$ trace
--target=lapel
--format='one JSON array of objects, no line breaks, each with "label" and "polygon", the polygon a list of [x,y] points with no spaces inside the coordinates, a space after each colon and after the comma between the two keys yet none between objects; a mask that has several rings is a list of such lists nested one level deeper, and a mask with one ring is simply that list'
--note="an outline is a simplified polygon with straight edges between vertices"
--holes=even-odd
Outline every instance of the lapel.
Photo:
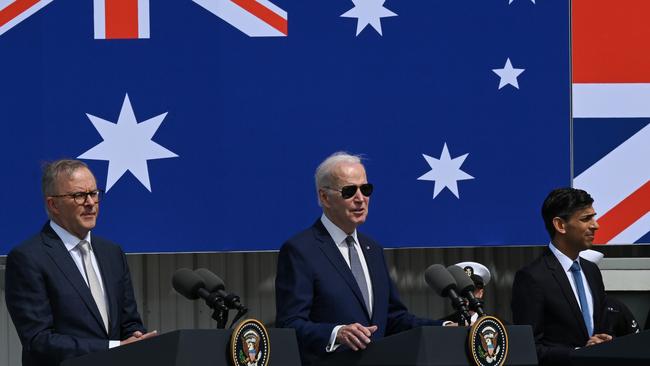
[{"label": "lapel", "polygon": [[338,248],[320,220],[319,218],[312,227],[320,249],[353,292],[359,304],[367,318],[370,319],[364,300],[358,285],[349,267],[342,256]]},{"label": "lapel", "polygon": [[550,249],[547,248],[544,253],[544,257],[546,264],[555,280],[560,287],[563,295],[569,305],[570,310],[579,326],[579,328],[585,337],[589,338],[587,332],[586,326],[584,322],[580,308],[568,279],[562,267],[557,259]]},{"label": "lapel", "polygon": [[382,272],[385,268],[381,249],[371,243],[364,237],[357,232],[360,245],[366,261],[373,291],[373,302],[372,307],[373,311],[372,318],[374,319],[376,312],[378,303],[377,299],[388,299],[387,287],[382,285],[387,282],[381,280],[379,277]]},{"label": "lapel", "polygon": [[88,286],[79,271],[78,268],[61,240],[48,223],[43,228],[41,234],[46,253],[49,255],[55,265],[63,274],[81,298],[98,323],[99,327],[106,332],[99,311]]}]

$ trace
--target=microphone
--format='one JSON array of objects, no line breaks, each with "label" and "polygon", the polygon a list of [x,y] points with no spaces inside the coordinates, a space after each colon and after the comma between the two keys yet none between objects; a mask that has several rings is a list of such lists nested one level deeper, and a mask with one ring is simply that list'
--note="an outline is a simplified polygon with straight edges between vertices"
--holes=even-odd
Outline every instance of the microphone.
[{"label": "microphone", "polygon": [[172,283],[173,287],[178,293],[191,300],[197,300],[199,297],[205,300],[206,304],[213,309],[226,309],[222,299],[215,293],[214,294],[205,289],[206,286],[204,280],[198,275],[191,270],[186,268],[182,268],[175,271],[172,277]]},{"label": "microphone", "polygon": [[471,320],[468,310],[462,298],[458,296],[456,282],[453,277],[445,267],[439,264],[434,264],[425,269],[425,279],[428,285],[440,296],[445,297],[449,297],[454,308],[458,311],[465,322],[470,325]]},{"label": "microphone", "polygon": [[222,298],[226,307],[240,311],[246,312],[247,308],[240,303],[240,297],[232,293],[227,293],[225,290],[225,284],[221,278],[206,268],[199,268],[193,272],[202,280],[205,285],[205,289],[209,292],[217,295]]},{"label": "microphone", "polygon": [[451,265],[446,268],[455,280],[460,293],[464,297],[469,301],[469,305],[470,309],[474,311],[481,317],[485,315],[485,313],[482,306],[483,306],[482,301],[476,298],[473,292],[475,288],[474,282],[472,280],[465,272],[461,267],[455,265]]}]

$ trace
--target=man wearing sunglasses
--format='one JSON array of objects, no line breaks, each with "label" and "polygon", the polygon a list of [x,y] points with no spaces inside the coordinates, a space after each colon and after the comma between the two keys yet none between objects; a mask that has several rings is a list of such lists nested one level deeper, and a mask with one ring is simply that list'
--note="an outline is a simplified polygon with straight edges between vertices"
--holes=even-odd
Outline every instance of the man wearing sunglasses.
[{"label": "man wearing sunglasses", "polygon": [[295,328],[303,365],[311,365],[320,357],[324,357],[330,352],[343,349],[362,350],[373,340],[422,325],[435,325],[441,322],[416,317],[408,312],[400,300],[396,289],[389,276],[383,253],[383,248],[372,239],[358,232],[357,227],[365,222],[373,187],[367,180],[365,170],[359,157],[340,152],[332,155],[322,162],[316,171],[315,178],[319,204],[324,213],[311,227],[288,240],[280,249],[275,287],[276,291],[277,326]]},{"label": "man wearing sunglasses", "polygon": [[96,223],[102,191],[97,188],[95,178],[84,162],[73,160],[60,160],[49,164],[44,169],[42,186],[46,208],[50,220],[45,224],[40,233],[14,248],[7,257],[6,270],[6,303],[23,347],[22,362],[24,366],[59,365],[63,360],[155,336],[156,332],[147,333],[138,314],[128,267],[125,256],[120,247],[90,233]]}]

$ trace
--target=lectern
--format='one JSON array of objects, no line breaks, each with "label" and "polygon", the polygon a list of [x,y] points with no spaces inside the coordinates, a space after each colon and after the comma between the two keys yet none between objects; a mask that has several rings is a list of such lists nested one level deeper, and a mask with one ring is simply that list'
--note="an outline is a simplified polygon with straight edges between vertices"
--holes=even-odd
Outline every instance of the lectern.
[{"label": "lectern", "polygon": [[[467,341],[470,328],[462,327],[450,327],[428,326],[417,328],[384,338],[370,344],[366,350],[357,352],[351,351],[335,352],[320,359],[319,365],[324,366],[430,366],[438,365],[461,366],[471,365]],[[509,353],[505,365],[537,365],[537,357],[531,327],[527,325],[506,326],[509,334]]]},{"label": "lectern", "polygon": [[[186,366],[190,365],[213,366],[221,366],[232,365],[228,356],[230,339],[232,330],[180,330],[160,335],[156,337],[105,351],[86,355],[63,362],[61,366],[141,366],[145,365],[166,366]],[[280,329],[270,328],[269,332],[270,348],[269,366],[300,366],[300,361],[294,329]]]},{"label": "lectern", "polygon": [[650,365],[650,332],[649,330],[636,334],[632,334],[613,339],[612,341],[588,347],[584,347],[573,351],[570,355],[572,364],[576,366],[623,365],[643,365],[645,366]]}]

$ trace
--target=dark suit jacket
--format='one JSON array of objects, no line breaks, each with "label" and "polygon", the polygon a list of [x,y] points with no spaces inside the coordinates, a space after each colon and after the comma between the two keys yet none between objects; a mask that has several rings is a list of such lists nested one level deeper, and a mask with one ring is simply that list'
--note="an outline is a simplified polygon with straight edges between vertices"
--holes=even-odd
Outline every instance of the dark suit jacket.
[{"label": "dark suit jacket", "polygon": [[122,340],[129,337],[136,330],[145,331],[136,307],[129,271],[125,256],[119,246],[92,235],[92,246],[102,275],[103,285],[108,299],[109,333],[105,330],[100,315],[89,288],[64,245],[48,222],[39,234],[20,244],[8,254],[6,266],[6,298],[7,306],[23,347],[23,366],[57,365],[63,360],[89,353],[108,349],[109,340]]},{"label": "dark suit jacket", "polygon": [[[517,272],[513,283],[512,304],[513,320],[515,324],[528,324],[532,326],[539,361],[541,365],[557,365],[570,364],[570,351],[576,347],[584,347],[589,338],[579,305],[566,275],[559,262],[550,249],[546,249],[542,256]],[[593,297],[593,316],[594,334],[604,332],[605,326],[603,318],[605,294],[602,277],[598,268],[594,263],[580,258],[580,263]]]},{"label": "dark suit jacket", "polygon": [[[431,320],[418,318],[408,312],[406,308],[401,302],[395,287],[389,276],[382,247],[368,237],[358,233],[359,242],[366,260],[373,289],[373,314],[371,319],[364,304],[362,295],[350,269],[320,219],[312,227],[300,233],[286,242],[280,250],[276,281],[276,293],[277,327],[295,327],[303,365],[309,365],[319,356],[325,355],[325,350],[334,327],[357,322],[365,326],[377,325],[378,329],[371,338],[376,339],[421,325],[441,324]],[[346,347],[339,347],[338,351]]]}]

